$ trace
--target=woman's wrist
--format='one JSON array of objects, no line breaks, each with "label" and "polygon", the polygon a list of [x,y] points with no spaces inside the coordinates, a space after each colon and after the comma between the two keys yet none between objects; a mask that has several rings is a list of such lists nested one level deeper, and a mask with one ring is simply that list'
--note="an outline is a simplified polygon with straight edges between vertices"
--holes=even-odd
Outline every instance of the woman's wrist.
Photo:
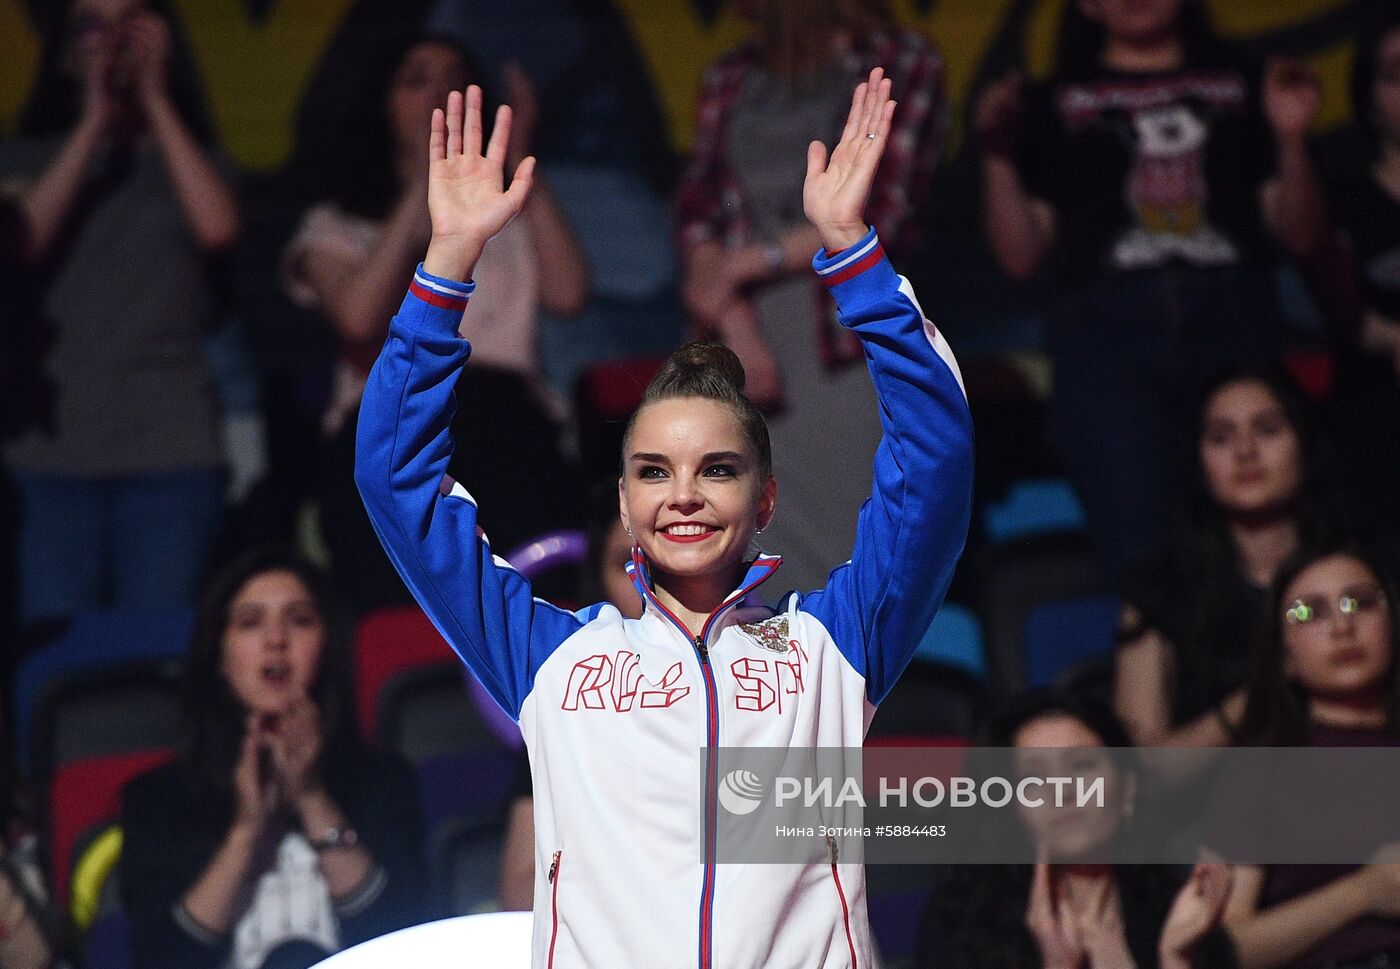
[{"label": "woman's wrist", "polygon": [[828,254],[836,253],[851,247],[865,237],[870,232],[870,227],[863,222],[858,224],[824,224],[815,226],[820,237],[822,245]]},{"label": "woman's wrist", "polygon": [[446,237],[432,235],[423,262],[423,269],[431,275],[463,283],[471,281],[475,267],[485,247],[485,241],[473,238],[457,237]]}]

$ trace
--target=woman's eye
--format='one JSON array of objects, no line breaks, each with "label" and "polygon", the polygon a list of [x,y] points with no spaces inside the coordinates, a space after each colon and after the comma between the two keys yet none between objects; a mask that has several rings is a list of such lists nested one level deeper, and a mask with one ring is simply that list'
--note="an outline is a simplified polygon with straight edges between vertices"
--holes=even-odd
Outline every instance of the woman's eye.
[{"label": "woman's eye", "polygon": [[317,615],[313,612],[308,611],[291,614],[290,620],[293,624],[302,627],[308,627],[316,625],[319,621]]},{"label": "woman's eye", "polygon": [[732,466],[728,465],[715,465],[706,469],[705,474],[712,477],[734,477],[737,473],[736,469]]},{"label": "woman's eye", "polygon": [[637,471],[638,477],[642,479],[659,479],[664,477],[665,473],[662,468],[654,466],[644,466]]}]

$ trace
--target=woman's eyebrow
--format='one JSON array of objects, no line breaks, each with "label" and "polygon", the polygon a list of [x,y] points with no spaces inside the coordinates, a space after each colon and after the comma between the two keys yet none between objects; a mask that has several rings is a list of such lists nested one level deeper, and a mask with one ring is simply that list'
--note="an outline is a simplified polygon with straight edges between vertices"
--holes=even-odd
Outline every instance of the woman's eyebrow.
[{"label": "woman's eyebrow", "polygon": [[642,452],[635,452],[630,457],[628,461],[669,465],[670,461],[666,455],[658,453]]},{"label": "woman's eyebrow", "polygon": [[720,462],[746,463],[743,455],[734,451],[719,451],[705,454],[702,458],[702,463],[708,464]]}]

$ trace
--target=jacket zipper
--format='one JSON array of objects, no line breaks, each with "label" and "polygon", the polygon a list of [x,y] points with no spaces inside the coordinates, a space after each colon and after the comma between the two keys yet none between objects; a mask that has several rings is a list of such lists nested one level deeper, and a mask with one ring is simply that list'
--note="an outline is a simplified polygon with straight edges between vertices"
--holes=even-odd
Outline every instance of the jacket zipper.
[{"label": "jacket zipper", "polygon": [[771,576],[773,569],[769,568],[763,576],[740,589],[711,613],[699,635],[693,635],[682,621],[650,594],[651,601],[682,632],[695,648],[705,686],[707,718],[704,867],[700,919],[699,969],[712,969],[712,925],[715,872],[718,766],[716,751],[718,744],[718,692],[710,660],[707,639],[716,618],[730,607],[742,601],[749,592]]},{"label": "jacket zipper", "polygon": [[834,837],[828,833],[826,837],[829,852],[832,875],[841,905],[843,916],[843,923],[851,959],[852,969],[857,969],[857,956],[851,931],[849,909],[841,883],[838,867],[838,850]]},{"label": "jacket zipper", "polygon": [[556,850],[553,855],[551,865],[547,875],[551,890],[552,924],[547,966],[553,969],[555,949],[558,933],[558,874],[563,850]]}]

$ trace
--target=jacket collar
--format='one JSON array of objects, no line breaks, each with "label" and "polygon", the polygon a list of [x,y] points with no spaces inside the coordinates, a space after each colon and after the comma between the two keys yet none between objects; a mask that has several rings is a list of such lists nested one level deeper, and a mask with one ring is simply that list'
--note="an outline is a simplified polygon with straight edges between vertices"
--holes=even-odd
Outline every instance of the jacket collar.
[{"label": "jacket collar", "polygon": [[649,564],[640,546],[634,543],[631,561],[627,563],[626,570],[644,603],[647,611],[662,619],[675,628],[692,643],[698,637],[708,644],[713,633],[728,624],[736,612],[748,613],[751,607],[762,607],[756,589],[774,574],[781,564],[781,556],[761,552],[749,566],[739,584],[711,613],[701,630],[691,630],[658,599],[654,591]]}]

